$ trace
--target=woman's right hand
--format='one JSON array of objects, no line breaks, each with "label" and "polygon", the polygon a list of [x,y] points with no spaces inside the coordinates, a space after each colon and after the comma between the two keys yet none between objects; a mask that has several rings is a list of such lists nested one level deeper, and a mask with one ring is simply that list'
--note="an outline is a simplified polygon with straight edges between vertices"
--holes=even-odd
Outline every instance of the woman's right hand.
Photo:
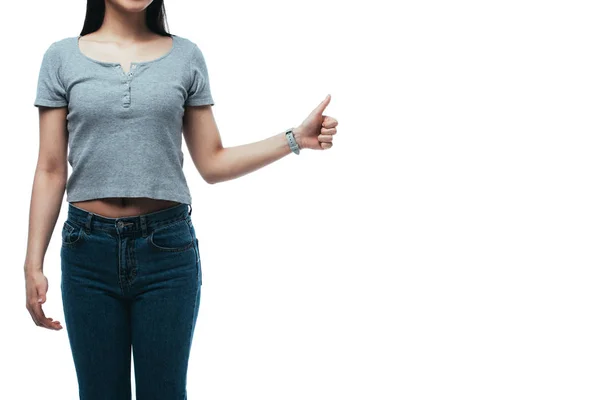
[{"label": "woman's right hand", "polygon": [[37,326],[44,327],[53,330],[60,330],[62,327],[59,321],[55,321],[51,318],[46,317],[42,309],[42,305],[46,300],[46,295],[48,288],[48,281],[47,279],[41,270],[26,270],[25,272],[26,288],[26,306],[33,320]]}]

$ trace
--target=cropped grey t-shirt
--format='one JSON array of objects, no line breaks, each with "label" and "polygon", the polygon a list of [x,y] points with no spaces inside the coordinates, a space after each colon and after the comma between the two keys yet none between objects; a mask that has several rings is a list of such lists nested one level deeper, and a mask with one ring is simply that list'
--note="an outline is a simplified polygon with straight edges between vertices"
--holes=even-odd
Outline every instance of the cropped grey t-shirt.
[{"label": "cropped grey t-shirt", "polygon": [[119,63],[96,60],[85,55],[79,48],[79,36],[69,37],[53,42],[44,53],[39,75],[34,106],[68,107],[67,121],[68,137],[68,161],[72,168],[66,187],[67,203],[105,197],[145,197],[170,200],[191,204],[191,195],[183,172],[182,125],[185,106],[214,105],[205,60],[199,47],[189,39],[172,34],[172,46],[168,53],[154,60],[132,63],[127,74]]}]

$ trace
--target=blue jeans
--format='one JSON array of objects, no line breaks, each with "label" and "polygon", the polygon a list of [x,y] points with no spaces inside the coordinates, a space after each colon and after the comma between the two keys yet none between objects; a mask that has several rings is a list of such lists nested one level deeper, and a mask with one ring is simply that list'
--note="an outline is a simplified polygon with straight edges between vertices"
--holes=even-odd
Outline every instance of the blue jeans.
[{"label": "blue jeans", "polygon": [[191,217],[191,206],[184,203],[152,213],[118,218],[109,218],[83,210],[69,203],[68,214],[62,229],[61,266],[61,288],[65,323],[78,381],[80,400],[130,400],[132,395],[131,384],[131,355],[133,351],[136,391],[136,399],[141,400],[172,400],[187,399],[186,378],[191,345],[199,307],[202,277],[198,243]]}]

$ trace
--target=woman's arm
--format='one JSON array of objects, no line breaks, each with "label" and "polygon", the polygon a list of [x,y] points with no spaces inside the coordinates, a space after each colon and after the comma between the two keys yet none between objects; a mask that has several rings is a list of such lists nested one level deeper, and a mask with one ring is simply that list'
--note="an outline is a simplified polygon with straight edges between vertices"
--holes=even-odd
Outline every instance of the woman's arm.
[{"label": "woman's arm", "polygon": [[[224,148],[214,117],[211,106],[188,106],[184,115],[183,134],[192,159],[197,169],[205,181],[212,184],[233,179],[257,170],[291,153],[284,131],[263,140],[233,147]],[[300,149],[326,149],[332,147],[332,135],[336,133],[337,122],[334,118],[322,115],[325,108],[329,103],[330,95],[310,114],[302,124],[292,130]]]},{"label": "woman's arm", "polygon": [[39,129],[40,133],[38,161],[35,172],[31,197],[27,246],[24,270],[26,282],[26,305],[36,325],[56,330],[62,329],[61,323],[45,316],[41,306],[46,300],[46,295],[48,288],[48,282],[43,273],[43,263],[45,254],[59,214],[67,179],[67,132],[66,123],[67,107],[61,107],[53,108],[39,107]]}]

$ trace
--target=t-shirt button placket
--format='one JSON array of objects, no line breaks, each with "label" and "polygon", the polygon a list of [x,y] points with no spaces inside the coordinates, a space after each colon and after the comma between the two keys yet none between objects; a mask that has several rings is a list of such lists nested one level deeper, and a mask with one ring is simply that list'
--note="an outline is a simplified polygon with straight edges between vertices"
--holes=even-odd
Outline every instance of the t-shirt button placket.
[{"label": "t-shirt button placket", "polygon": [[131,89],[130,82],[131,81],[127,80],[124,82],[124,86],[125,92],[123,96],[123,105],[125,106],[129,106],[130,104],[130,95]]}]

